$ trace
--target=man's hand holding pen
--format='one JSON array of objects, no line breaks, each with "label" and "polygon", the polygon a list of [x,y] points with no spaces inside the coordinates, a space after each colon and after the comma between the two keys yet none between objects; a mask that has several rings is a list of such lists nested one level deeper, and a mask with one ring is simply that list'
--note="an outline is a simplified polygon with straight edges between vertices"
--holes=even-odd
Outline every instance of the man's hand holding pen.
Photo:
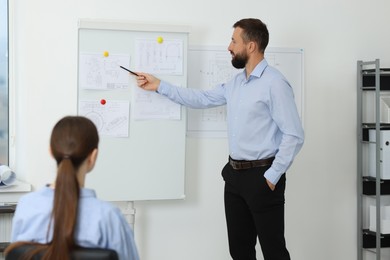
[{"label": "man's hand holding pen", "polygon": [[160,83],[160,80],[150,74],[138,72],[135,72],[125,67],[121,66],[119,67],[127,71],[132,75],[136,77],[137,83],[138,86],[146,90],[153,91],[157,91],[158,88]]},{"label": "man's hand holding pen", "polygon": [[138,76],[136,76],[137,85],[143,89],[146,90],[153,91],[157,91],[158,88],[160,84],[160,80],[152,75],[150,74],[145,73],[137,72]]}]

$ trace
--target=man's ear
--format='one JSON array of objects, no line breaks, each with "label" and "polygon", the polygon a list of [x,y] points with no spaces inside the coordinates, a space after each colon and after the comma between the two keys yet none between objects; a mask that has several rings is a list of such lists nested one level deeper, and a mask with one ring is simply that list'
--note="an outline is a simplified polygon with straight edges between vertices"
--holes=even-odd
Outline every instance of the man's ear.
[{"label": "man's ear", "polygon": [[254,52],[257,48],[257,44],[253,41],[251,41],[247,44],[249,53],[250,53]]}]

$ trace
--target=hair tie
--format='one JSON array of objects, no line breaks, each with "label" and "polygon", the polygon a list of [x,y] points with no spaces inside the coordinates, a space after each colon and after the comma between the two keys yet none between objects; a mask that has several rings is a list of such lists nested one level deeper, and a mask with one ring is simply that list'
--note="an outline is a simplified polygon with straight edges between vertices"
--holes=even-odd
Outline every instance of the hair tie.
[{"label": "hair tie", "polygon": [[62,159],[70,159],[71,156],[66,154],[64,155],[63,155]]}]

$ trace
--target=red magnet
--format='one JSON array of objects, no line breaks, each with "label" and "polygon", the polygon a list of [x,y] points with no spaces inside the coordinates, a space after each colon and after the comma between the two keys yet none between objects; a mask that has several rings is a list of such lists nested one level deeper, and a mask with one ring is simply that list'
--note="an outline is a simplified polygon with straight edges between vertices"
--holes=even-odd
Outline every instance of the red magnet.
[{"label": "red magnet", "polygon": [[106,103],[106,100],[105,99],[101,99],[100,103],[103,105],[107,104]]}]

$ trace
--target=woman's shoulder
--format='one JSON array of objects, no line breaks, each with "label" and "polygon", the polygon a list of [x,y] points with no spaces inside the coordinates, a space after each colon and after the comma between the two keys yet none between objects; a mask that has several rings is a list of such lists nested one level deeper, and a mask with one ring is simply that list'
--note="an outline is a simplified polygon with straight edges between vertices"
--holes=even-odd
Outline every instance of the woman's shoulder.
[{"label": "woman's shoulder", "polygon": [[108,213],[120,213],[120,211],[118,207],[112,203],[107,201],[102,200],[96,197],[96,194],[94,190],[90,189],[85,189],[85,188],[81,190],[80,199],[80,203],[81,209],[86,210],[86,212],[102,212],[99,214],[103,214],[105,215]]},{"label": "woman's shoulder", "polygon": [[20,197],[18,204],[25,202],[40,200],[47,199],[52,199],[54,195],[54,190],[47,186],[44,187],[35,191],[30,192]]}]

